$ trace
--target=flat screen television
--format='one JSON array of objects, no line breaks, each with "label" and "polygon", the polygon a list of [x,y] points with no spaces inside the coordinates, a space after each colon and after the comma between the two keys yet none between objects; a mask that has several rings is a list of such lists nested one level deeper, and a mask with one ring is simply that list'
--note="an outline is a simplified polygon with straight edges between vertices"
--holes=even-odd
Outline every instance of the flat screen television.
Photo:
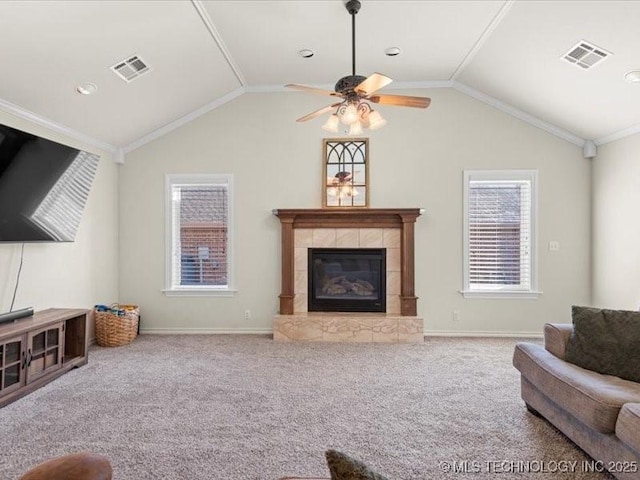
[{"label": "flat screen television", "polygon": [[0,124],[0,242],[70,242],[74,240],[98,166],[99,156]]}]

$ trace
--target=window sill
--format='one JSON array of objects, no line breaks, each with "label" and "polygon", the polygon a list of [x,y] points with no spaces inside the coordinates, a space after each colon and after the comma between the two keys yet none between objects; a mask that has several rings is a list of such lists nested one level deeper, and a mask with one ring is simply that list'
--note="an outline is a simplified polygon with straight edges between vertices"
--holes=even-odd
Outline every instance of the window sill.
[{"label": "window sill", "polygon": [[505,298],[518,299],[536,299],[543,293],[540,291],[509,291],[503,290],[499,291],[489,290],[480,291],[474,290],[473,291],[467,290],[463,290],[459,292],[466,298],[498,299]]},{"label": "window sill", "polygon": [[237,292],[237,290],[229,288],[222,289],[206,288],[183,288],[179,289],[165,289],[161,291],[168,297],[177,296],[185,296],[198,297],[202,296],[217,297],[233,297]]}]

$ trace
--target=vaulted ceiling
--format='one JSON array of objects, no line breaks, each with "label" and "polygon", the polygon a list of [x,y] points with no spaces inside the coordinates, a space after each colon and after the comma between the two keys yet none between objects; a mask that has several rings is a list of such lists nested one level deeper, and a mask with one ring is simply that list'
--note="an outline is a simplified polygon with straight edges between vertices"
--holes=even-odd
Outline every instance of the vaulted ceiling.
[{"label": "vaulted ceiling", "polygon": [[[231,1],[205,0],[6,1],[0,2],[0,107],[106,149],[128,151],[180,123],[247,92],[284,91],[283,84],[296,83],[332,88],[337,79],[351,73],[351,21],[342,0]],[[624,74],[640,68],[640,28],[640,1],[544,1],[514,0],[436,1],[364,0],[357,16],[357,74],[381,72],[395,79],[386,89],[451,87],[485,101],[579,145],[590,139],[599,144],[640,131],[640,83],[626,82]],[[583,40],[609,54],[588,70],[562,60],[565,54]],[[149,71],[127,83],[110,68],[135,55],[149,65]],[[99,89],[92,95],[78,95],[75,87],[84,82],[94,83]],[[387,47],[400,47],[401,54],[390,58],[384,52]],[[303,59],[297,51],[310,48],[315,55]]]}]

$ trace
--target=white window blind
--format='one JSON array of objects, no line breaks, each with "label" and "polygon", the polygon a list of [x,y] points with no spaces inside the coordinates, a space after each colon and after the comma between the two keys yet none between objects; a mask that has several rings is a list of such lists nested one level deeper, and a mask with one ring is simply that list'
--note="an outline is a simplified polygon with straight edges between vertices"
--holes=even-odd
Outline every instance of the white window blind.
[{"label": "white window blind", "polygon": [[465,292],[535,292],[535,201],[535,172],[465,172]]},{"label": "white window blind", "polygon": [[64,173],[58,180],[45,197],[30,217],[34,224],[58,241],[73,241],[77,232],[95,175],[98,167],[99,157],[81,150]]},{"label": "white window blind", "polygon": [[230,290],[231,282],[231,264],[230,260],[231,240],[231,177],[226,175],[209,175],[187,176],[174,175],[167,178],[168,214],[168,240],[169,241],[167,291],[192,291]]}]

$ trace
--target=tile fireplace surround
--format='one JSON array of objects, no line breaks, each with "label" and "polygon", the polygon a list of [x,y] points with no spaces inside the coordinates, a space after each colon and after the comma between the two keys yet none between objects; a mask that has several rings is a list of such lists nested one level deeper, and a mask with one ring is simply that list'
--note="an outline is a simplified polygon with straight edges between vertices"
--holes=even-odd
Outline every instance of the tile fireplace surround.
[{"label": "tile fireplace surround", "polygon": [[[282,233],[282,283],[279,314],[273,318],[274,341],[317,341],[414,343],[423,341],[423,319],[418,317],[414,283],[414,226],[421,209],[364,209],[279,209],[272,212],[280,218]],[[309,248],[385,248],[387,257],[386,274],[386,313],[371,313],[307,312],[307,257]]]}]

